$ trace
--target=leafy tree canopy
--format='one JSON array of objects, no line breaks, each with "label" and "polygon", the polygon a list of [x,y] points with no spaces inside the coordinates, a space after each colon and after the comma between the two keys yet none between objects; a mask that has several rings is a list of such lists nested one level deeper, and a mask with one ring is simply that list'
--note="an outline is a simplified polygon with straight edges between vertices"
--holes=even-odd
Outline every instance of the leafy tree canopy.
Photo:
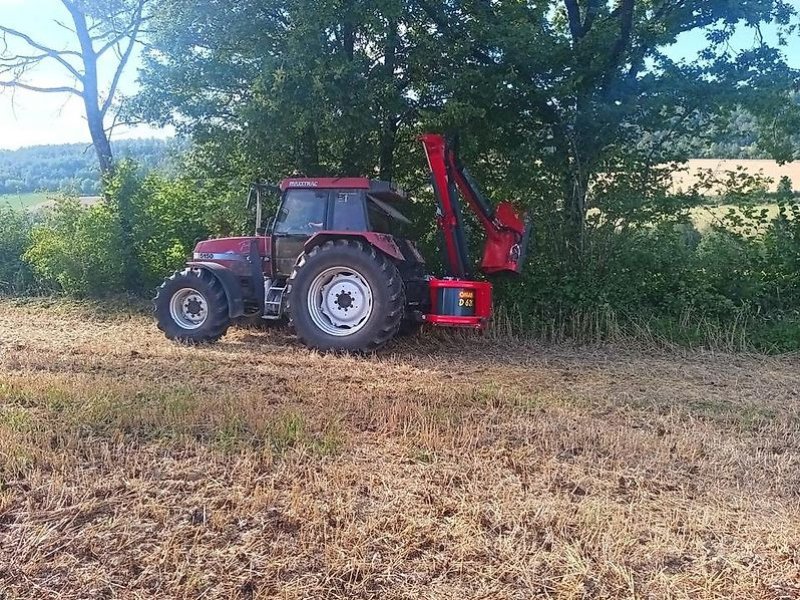
[{"label": "leafy tree canopy", "polygon": [[[745,110],[757,123],[759,148],[782,159],[792,158],[786,131],[797,126],[798,105],[788,98],[798,76],[787,64],[781,45],[795,31],[797,15],[790,2],[779,0],[710,0],[702,3],[677,0],[542,0],[537,2],[429,0],[243,0],[234,4],[212,0],[163,0],[156,22],[136,109],[154,123],[170,121],[192,132],[204,148],[204,162],[212,171],[273,179],[294,171],[309,174],[374,174],[419,182],[423,161],[413,137],[423,129],[460,130],[466,143],[464,151],[493,191],[525,201],[552,233],[552,244],[580,256],[589,208],[596,207],[612,217],[630,220],[659,211],[675,209],[656,192],[664,173],[653,166],[685,157],[686,140],[713,121]],[[683,33],[700,30],[707,44],[697,59],[675,60],[666,51]],[[737,51],[728,42],[742,26],[755,31],[753,46]],[[778,29],[778,40],[772,43],[758,33],[767,24]]]}]

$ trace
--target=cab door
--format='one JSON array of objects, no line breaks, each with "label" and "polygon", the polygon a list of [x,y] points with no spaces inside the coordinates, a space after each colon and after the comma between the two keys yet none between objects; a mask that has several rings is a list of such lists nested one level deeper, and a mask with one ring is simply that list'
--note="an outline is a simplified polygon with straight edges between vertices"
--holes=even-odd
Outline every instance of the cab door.
[{"label": "cab door", "polygon": [[290,189],[285,193],[277,214],[273,228],[272,247],[273,275],[280,277],[289,277],[298,258],[303,251],[306,241],[316,233],[327,229],[328,202],[330,194],[328,190],[302,189]]}]

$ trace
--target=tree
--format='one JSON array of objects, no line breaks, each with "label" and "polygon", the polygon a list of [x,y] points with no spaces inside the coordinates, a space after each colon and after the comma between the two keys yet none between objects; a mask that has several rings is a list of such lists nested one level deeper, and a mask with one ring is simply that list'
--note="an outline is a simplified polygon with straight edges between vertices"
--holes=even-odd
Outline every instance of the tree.
[{"label": "tree", "polygon": [[[675,142],[701,130],[712,120],[743,109],[759,119],[782,111],[773,122],[787,129],[797,105],[785,101],[797,74],[787,66],[780,39],[771,43],[760,31],[767,22],[788,35],[797,14],[786,0],[710,0],[702,3],[679,0],[544,0],[540,2],[457,0],[286,0],[237,2],[235,12],[211,0],[165,0],[143,78],[140,112],[153,121],[174,120],[211,147],[208,158],[231,157],[225,164],[253,176],[270,177],[295,171],[310,174],[375,174],[420,180],[422,160],[414,135],[422,130],[461,130],[465,157],[493,192],[525,201],[534,212],[550,251],[574,268],[589,251],[585,245],[590,208],[600,209],[607,227],[637,219],[650,223],[655,213],[676,210],[675,200],[666,198],[664,162],[683,159],[686,145]],[[705,46],[697,57],[673,57],[665,50],[691,32],[705,36]],[[730,39],[744,26],[756,32],[754,46],[737,51]],[[408,157],[421,166],[417,172],[401,162]]]},{"label": "tree", "polygon": [[409,92],[412,82],[409,65],[412,42],[407,26],[411,11],[406,2],[391,0],[279,0],[268,3],[256,0],[236,2],[236,10],[213,0],[166,0],[152,26],[153,33],[142,76],[145,91],[138,99],[138,112],[155,123],[170,122],[193,133],[197,141],[215,146],[209,158],[227,157],[229,162],[245,161],[250,178],[286,173],[359,175],[373,173],[389,179],[396,173],[396,139],[401,128],[416,119],[415,102]]},{"label": "tree", "polygon": [[[113,158],[106,121],[113,106],[119,83],[148,15],[145,11],[149,0],[60,0],[70,17],[71,25],[59,20],[55,22],[74,36],[74,46],[68,49],[60,50],[38,40],[31,34],[0,24],[0,88],[21,89],[42,93],[75,95],[82,100],[90,134],[102,174],[109,174],[113,167]],[[65,80],[59,85],[39,84],[29,78],[42,63],[53,63],[61,67]],[[115,63],[108,88],[103,90],[100,74],[100,62],[107,58]]]},{"label": "tree", "polygon": [[[513,186],[540,196],[548,193],[553,200],[545,212],[562,214],[562,241],[569,254],[579,258],[583,253],[587,213],[592,204],[615,219],[620,208],[609,184],[615,174],[628,191],[638,178],[639,190],[657,187],[655,165],[681,157],[671,143],[711,116],[740,107],[763,113],[785,98],[797,75],[788,68],[778,43],[770,45],[761,34],[761,27],[769,22],[787,33],[796,15],[790,3],[779,0],[714,0],[700,3],[677,0],[577,0],[470,2],[417,0],[430,20],[434,49],[429,70],[435,83],[432,107],[444,114],[439,120],[468,129],[480,142],[483,155],[495,154]],[[705,35],[706,46],[696,58],[674,59],[664,50],[692,31]],[[756,31],[754,46],[737,52],[729,42],[737,29],[746,26]]]}]

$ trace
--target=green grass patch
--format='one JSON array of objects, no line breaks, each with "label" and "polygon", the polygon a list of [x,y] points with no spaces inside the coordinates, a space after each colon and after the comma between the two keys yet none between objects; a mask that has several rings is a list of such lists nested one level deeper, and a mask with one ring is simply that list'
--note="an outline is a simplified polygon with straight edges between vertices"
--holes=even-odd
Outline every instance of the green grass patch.
[{"label": "green grass patch", "polygon": [[0,383],[0,455],[5,444],[35,448],[73,447],[82,439],[107,440],[125,440],[135,445],[154,442],[169,446],[195,442],[229,455],[250,450],[266,450],[277,457],[295,449],[317,456],[337,456],[347,441],[340,423],[333,421],[314,427],[298,412],[288,411],[275,415],[254,411],[252,405],[242,398],[210,396],[189,387],[174,386],[135,390],[128,386],[107,385],[92,389],[82,386],[41,384],[21,381]]},{"label": "green grass patch", "polygon": [[4,194],[0,195],[0,205],[7,205],[16,210],[22,210],[33,207],[49,200],[58,194],[51,192],[30,192],[32,193],[9,194]]}]

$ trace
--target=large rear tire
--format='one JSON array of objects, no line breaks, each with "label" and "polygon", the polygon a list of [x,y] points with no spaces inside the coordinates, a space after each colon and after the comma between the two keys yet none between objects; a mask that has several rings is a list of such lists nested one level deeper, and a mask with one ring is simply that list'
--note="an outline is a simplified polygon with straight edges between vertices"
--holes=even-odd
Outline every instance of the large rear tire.
[{"label": "large rear tire", "polygon": [[397,268],[388,258],[371,246],[356,240],[341,239],[327,242],[302,255],[288,281],[287,294],[287,309],[290,326],[303,344],[316,349],[361,352],[373,352],[379,350],[396,335],[404,315],[406,299],[402,278]]},{"label": "large rear tire", "polygon": [[224,289],[218,280],[206,270],[187,268],[172,275],[159,287],[154,302],[154,308],[159,328],[169,339],[186,343],[210,343],[215,342],[225,335],[230,324],[228,304]]}]

